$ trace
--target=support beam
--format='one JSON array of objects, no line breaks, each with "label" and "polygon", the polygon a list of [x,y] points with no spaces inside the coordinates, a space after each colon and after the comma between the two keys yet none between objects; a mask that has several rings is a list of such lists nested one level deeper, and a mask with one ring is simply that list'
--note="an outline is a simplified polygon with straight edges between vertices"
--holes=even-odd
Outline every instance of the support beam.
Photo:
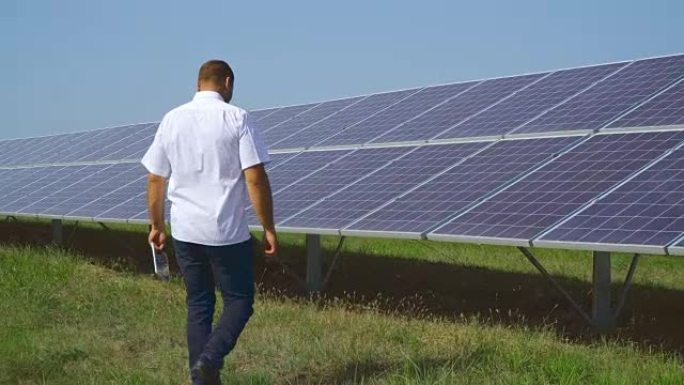
[{"label": "support beam", "polygon": [[611,296],[611,261],[609,252],[595,251],[593,254],[593,296],[592,317],[595,328],[600,332],[608,332],[615,328],[615,318],[612,311]]},{"label": "support beam", "polygon": [[311,294],[320,292],[322,288],[322,259],[320,235],[316,234],[306,234],[307,265],[306,276],[306,284],[308,292]]},{"label": "support beam", "polygon": [[51,221],[52,225],[52,243],[56,245],[61,246],[63,243],[63,225],[62,220],[58,219],[54,219]]},{"label": "support beam", "polygon": [[570,295],[548,272],[530,250],[524,247],[517,247],[537,269],[556,288],[595,331],[599,333],[607,333],[611,332],[615,329],[618,318],[624,306],[633,278],[639,259],[639,255],[635,254],[632,259],[630,266],[621,291],[619,294],[617,305],[613,309],[611,295],[611,267],[610,252],[593,251],[593,277],[592,281],[593,287],[592,293],[593,297],[592,310],[591,317],[582,308]]}]

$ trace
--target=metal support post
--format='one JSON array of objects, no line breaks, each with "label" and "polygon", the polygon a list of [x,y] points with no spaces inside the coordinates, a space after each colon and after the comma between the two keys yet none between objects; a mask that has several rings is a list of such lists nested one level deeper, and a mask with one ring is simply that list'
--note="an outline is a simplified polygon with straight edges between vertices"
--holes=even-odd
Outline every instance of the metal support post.
[{"label": "metal support post", "polygon": [[58,219],[53,219],[52,222],[52,243],[56,245],[62,245],[63,243],[63,225],[62,220]]},{"label": "metal support post", "polygon": [[322,288],[322,259],[320,235],[316,234],[306,234],[307,265],[306,276],[306,284],[308,292],[311,294],[320,292]]},{"label": "metal support post", "polygon": [[609,252],[593,251],[593,302],[592,313],[593,323],[596,329],[600,332],[606,332],[610,331],[614,328],[615,320],[612,310],[611,297],[611,261]]}]

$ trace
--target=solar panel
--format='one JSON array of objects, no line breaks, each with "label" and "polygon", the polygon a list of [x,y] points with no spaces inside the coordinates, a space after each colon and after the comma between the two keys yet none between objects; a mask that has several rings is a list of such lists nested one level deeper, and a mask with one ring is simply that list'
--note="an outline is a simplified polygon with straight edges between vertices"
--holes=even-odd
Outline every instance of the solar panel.
[{"label": "solar panel", "polygon": [[528,75],[487,80],[432,110],[428,113],[407,122],[373,140],[371,143],[415,141],[431,139],[466,119],[490,106],[542,77],[547,74]]},{"label": "solar panel", "polygon": [[[140,157],[150,144],[156,130],[157,124],[144,123],[85,132],[58,135],[50,137],[32,138],[24,140],[19,144],[18,149],[3,155],[0,162],[4,166],[48,165],[53,164],[94,161],[136,159]],[[129,151],[133,147],[137,151]]]},{"label": "solar panel", "polygon": [[283,107],[279,109],[271,114],[263,118],[258,121],[258,126],[262,132],[266,132],[270,129],[277,125],[282,123],[311,108],[315,107],[318,103],[313,103],[311,104],[299,105],[295,106]]},{"label": "solar panel", "polygon": [[117,149],[112,149],[111,153],[102,156],[101,161],[118,160],[126,160],[141,159],[151,144],[153,140],[159,124],[157,123],[142,129],[132,137],[128,138],[128,143],[123,144]]},{"label": "solar panel", "polygon": [[646,127],[665,126],[680,125],[684,124],[684,78],[672,87],[632,111],[609,125],[610,128],[623,127]]},{"label": "solar panel", "polygon": [[338,159],[348,154],[352,150],[339,150],[335,151],[322,151],[302,152],[272,170],[268,173],[270,183],[273,192],[276,192],[294,182]]},{"label": "solar panel", "polygon": [[371,95],[343,110],[300,131],[293,135],[273,144],[273,148],[298,148],[311,146],[327,138],[356,123],[362,121],[418,91],[419,89],[408,90],[391,92]]},{"label": "solar panel", "polygon": [[[461,163],[375,211],[344,229],[342,234],[375,233],[411,233],[419,236],[445,221],[460,211],[494,191],[500,188],[578,140],[578,137],[555,138],[500,141],[470,157]],[[456,150],[462,145],[452,145]]]},{"label": "solar panel", "polygon": [[[110,188],[109,193],[102,195],[97,195],[93,192],[88,198],[83,200],[82,205],[67,213],[66,216],[72,217],[91,218],[124,219],[130,218],[141,212],[146,210],[145,194],[146,186],[147,173],[141,165],[137,164],[133,170],[122,173],[111,179],[106,183]],[[109,215],[103,217],[107,212]]]},{"label": "solar panel", "polygon": [[610,251],[622,248],[626,251],[664,253],[665,247],[679,238],[684,232],[684,148],[675,151],[601,199],[566,220],[560,225],[533,242],[537,246],[553,246],[584,245],[596,250],[607,247]]},{"label": "solar panel", "polygon": [[558,71],[523,89],[498,104],[467,120],[439,136],[438,139],[457,137],[499,136],[511,131],[565,100],[581,91],[626,65],[627,63],[612,64]]},{"label": "solar panel", "polygon": [[346,107],[352,105],[362,99],[362,97],[351,98],[343,99],[322,103],[302,113],[291,119],[276,126],[272,129],[268,131],[264,134],[267,144],[276,143],[301,130],[337,112]]},{"label": "solar panel", "polygon": [[82,177],[79,172],[87,168],[95,169],[95,166],[74,166],[70,167],[49,167],[34,171],[37,173],[35,179],[31,180],[6,195],[0,203],[0,211],[3,212],[17,213],[22,208],[41,198],[50,191],[62,185],[62,182],[70,184],[76,181]]},{"label": "solar panel", "polygon": [[274,216],[278,226],[285,219],[310,206],[320,200],[371,173],[376,171],[389,162],[416,148],[412,147],[389,147],[391,148],[364,149],[355,151],[315,172],[294,184],[275,194]]},{"label": "solar panel", "polygon": [[292,152],[290,153],[282,153],[270,154],[270,162],[268,162],[265,166],[266,170],[269,171],[274,168],[300,153],[296,152]]},{"label": "solar panel", "polygon": [[34,202],[18,210],[19,213],[34,213],[55,216],[62,216],[106,194],[117,187],[130,181],[130,176],[139,177],[140,171],[140,165],[135,163],[100,166],[92,169],[84,168],[78,172],[83,177],[70,185],[62,181],[42,197],[38,197]]},{"label": "solar panel", "polygon": [[[118,132],[105,138],[98,143],[75,154],[76,159],[72,161],[99,161],[106,157],[116,153],[129,146],[131,142],[135,142],[155,131],[158,124],[147,124],[139,124],[123,127],[117,130]],[[148,130],[145,128],[151,128]]]},{"label": "solar panel", "polygon": [[[281,225],[286,227],[311,228],[337,230],[351,223],[388,202],[424,181],[460,161],[489,144],[485,142],[475,143],[449,144],[423,146],[393,161],[372,174],[340,190],[304,211],[284,221]],[[360,177],[368,174],[361,170],[354,170]]]},{"label": "solar panel", "polygon": [[601,135],[593,137],[576,148],[562,155],[540,169],[531,173],[516,183],[500,192],[429,234],[428,239],[447,239],[467,241],[482,241],[518,245],[529,245],[528,241],[584,205],[684,140],[684,131],[627,134]]},{"label": "solar panel", "polygon": [[0,212],[7,212],[3,210],[3,205],[7,203],[10,199],[12,200],[16,199],[20,196],[18,193],[23,187],[38,180],[47,174],[46,168],[41,169],[35,168],[21,168],[19,169],[10,169],[5,171],[4,182],[0,186]]},{"label": "solar panel", "polygon": [[[28,156],[34,151],[36,151],[50,144],[52,137],[37,137],[35,138],[28,138],[12,140],[8,143],[8,147],[7,151],[0,154],[0,163],[6,166],[10,166],[24,164],[24,158]],[[41,154],[45,157],[45,152]]]},{"label": "solar panel", "polygon": [[626,111],[681,78],[684,74],[684,55],[637,61],[625,67],[620,71],[595,85],[591,88],[516,130],[515,133],[525,133],[583,129],[594,130],[601,128]]},{"label": "solar panel", "polygon": [[[684,103],[684,55],[668,57],[384,93],[303,105],[256,110],[249,115],[274,148],[288,151],[271,154],[272,161],[266,165],[274,194],[277,224],[282,230],[355,235],[410,237],[524,245],[549,245],[614,250],[636,250],[684,254],[683,223],[682,149],[659,159],[684,138]],[[0,212],[63,218],[147,223],[145,170],[138,162],[153,140],[158,124],[149,123],[52,136],[0,141]],[[604,133],[588,138],[571,134],[606,127],[615,132],[644,127],[641,133]],[[524,139],[518,138],[567,131],[556,137]],[[391,142],[431,142],[415,146],[390,146]],[[511,137],[497,142],[483,140],[504,135]],[[257,222],[248,208],[250,225]],[[323,147],[315,150],[293,151],[311,147]],[[463,143],[442,143],[456,138]]]},{"label": "solar panel", "polygon": [[425,88],[401,101],[369,118],[347,128],[335,135],[317,144],[321,146],[329,146],[365,143],[389,131],[398,125],[428,112],[432,108],[463,92],[477,84],[477,82],[468,82]]},{"label": "solar panel", "polygon": [[280,107],[275,107],[277,108],[270,108],[258,110],[253,110],[249,112],[250,115],[252,119],[256,122],[257,122],[272,114],[280,109]]}]

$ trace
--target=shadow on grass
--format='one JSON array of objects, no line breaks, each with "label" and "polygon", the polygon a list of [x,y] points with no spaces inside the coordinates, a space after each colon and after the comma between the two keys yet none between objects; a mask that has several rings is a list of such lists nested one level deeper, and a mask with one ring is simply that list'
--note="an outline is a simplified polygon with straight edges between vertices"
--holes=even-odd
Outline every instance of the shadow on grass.
[{"label": "shadow on grass", "polygon": [[484,356],[474,355],[459,359],[435,358],[424,358],[413,361],[409,360],[399,361],[383,361],[367,360],[350,362],[343,366],[327,373],[306,373],[296,374],[289,378],[280,379],[279,383],[291,385],[320,384],[346,385],[364,383],[380,378],[384,378],[391,373],[399,376],[406,381],[410,380],[417,383],[422,381],[432,374],[441,372],[452,375],[460,369],[484,360]]},{"label": "shadow on grass", "polygon": [[[549,327],[562,337],[581,342],[590,342],[596,340],[581,318],[541,275],[500,271],[464,266],[357,253],[344,253],[323,297],[315,299],[321,307],[332,303],[360,310],[371,307],[386,313],[412,318],[435,317],[457,321],[474,316],[486,323],[504,325],[521,325],[534,328]],[[618,332],[608,339],[635,342],[642,348],[660,350],[684,355],[684,291],[637,285],[633,285],[620,320]],[[111,268],[152,275],[152,266],[145,232],[119,230],[103,231],[97,228],[77,228],[65,222],[64,233],[71,249]],[[309,298],[302,287],[279,266],[258,257],[255,263],[257,282],[261,290],[283,297],[303,300]],[[50,225],[45,222],[22,221],[11,223],[0,223],[0,244],[47,244],[51,233]],[[590,284],[579,280],[556,276],[560,284],[587,309],[590,309]],[[305,269],[305,250],[301,247],[286,247],[282,250],[281,257],[290,270],[303,277]],[[172,272],[179,273],[170,250]],[[373,365],[367,367],[359,363],[359,367],[372,371]],[[521,263],[527,263],[522,256]]]}]

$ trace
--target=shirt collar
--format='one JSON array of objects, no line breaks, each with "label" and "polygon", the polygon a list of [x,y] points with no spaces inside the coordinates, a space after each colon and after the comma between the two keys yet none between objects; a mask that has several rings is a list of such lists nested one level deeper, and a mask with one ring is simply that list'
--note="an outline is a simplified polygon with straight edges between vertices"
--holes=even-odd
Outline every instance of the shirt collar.
[{"label": "shirt collar", "polygon": [[194,95],[193,100],[198,100],[203,99],[201,100],[210,99],[215,99],[217,100],[224,101],[223,97],[217,92],[213,91],[199,91]]}]

